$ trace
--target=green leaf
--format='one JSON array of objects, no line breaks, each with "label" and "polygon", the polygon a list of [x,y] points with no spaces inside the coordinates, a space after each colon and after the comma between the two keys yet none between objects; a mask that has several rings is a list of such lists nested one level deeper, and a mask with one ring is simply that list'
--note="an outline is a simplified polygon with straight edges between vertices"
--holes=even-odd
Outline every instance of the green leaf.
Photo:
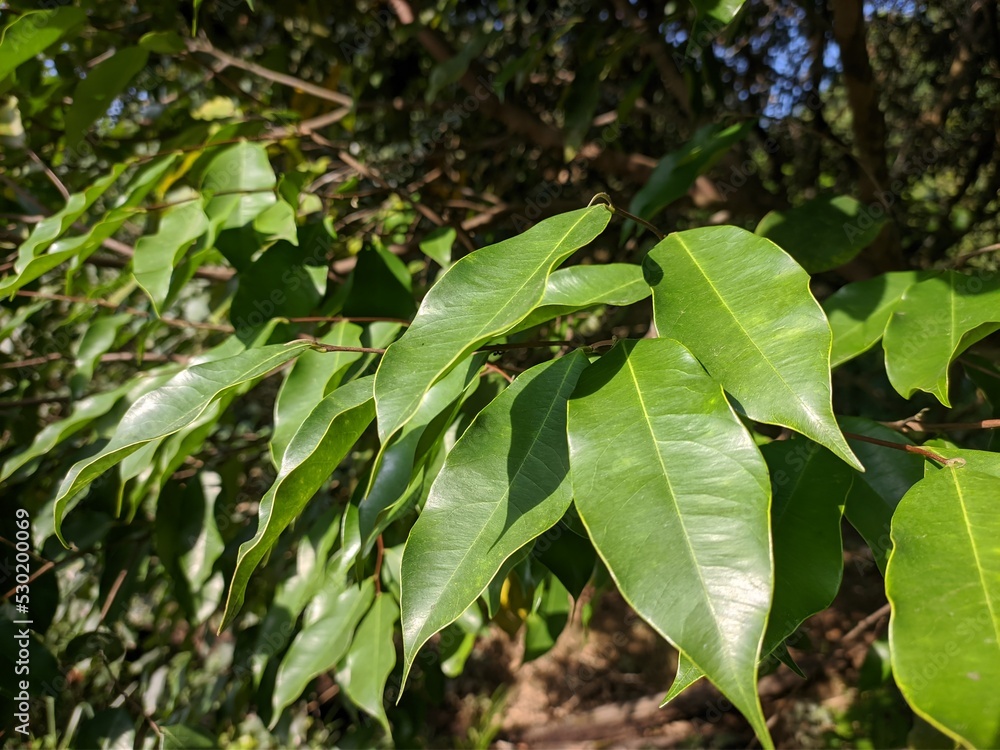
[{"label": "green leaf", "polygon": [[371,478],[365,495],[359,503],[359,523],[364,545],[361,553],[366,555],[373,542],[380,515],[396,501],[405,495],[415,468],[426,455],[426,443],[436,441],[452,421],[451,417],[459,399],[467,388],[477,379],[486,355],[481,354],[470,358],[467,363],[456,368],[428,390],[413,418],[404,426],[395,440],[387,445],[383,444],[374,462]]},{"label": "green leaf", "polygon": [[475,349],[514,327],[542,301],[547,280],[554,267],[599,235],[610,220],[611,212],[605,204],[559,215],[541,222],[519,236],[474,252],[454,264],[428,292],[413,322],[401,338],[387,349],[376,374],[375,389],[379,435],[384,443],[413,417],[425,392]]},{"label": "green leaf", "polygon": [[374,597],[374,585],[372,579],[367,579],[361,585],[345,588],[335,582],[328,583],[328,589],[317,598],[312,620],[298,633],[282,660],[277,673],[272,699],[273,713],[272,725],[277,723],[284,709],[298,698],[311,680],[334,667],[349,649],[356,629]]},{"label": "green leaf", "polygon": [[248,580],[256,566],[274,544],[280,534],[301,511],[334,470],[373,419],[372,380],[367,377],[352,382],[334,391],[320,402],[296,432],[283,456],[277,477],[260,503],[258,529],[253,539],[242,544],[239,551],[220,632],[230,624],[242,606]]},{"label": "green leaf", "polygon": [[607,63],[606,55],[600,54],[576,67],[574,78],[566,96],[563,108],[564,134],[564,157],[568,162],[575,157],[592,125],[597,107],[600,102],[601,86],[601,77]]},{"label": "green leaf", "polygon": [[849,196],[823,196],[787,210],[774,210],[765,215],[756,228],[755,233],[770,240],[782,248],[811,274],[818,273],[836,268],[848,262],[875,240],[885,222],[884,218],[876,220],[867,215],[868,207]]},{"label": "green leaf", "polygon": [[[884,571],[891,547],[891,519],[900,500],[909,489],[922,478],[924,459],[918,455],[857,440],[850,440],[850,444],[866,468],[865,473],[858,476],[852,486],[845,507],[845,516],[851,524],[863,537],[871,550],[879,570]],[[845,431],[899,444],[913,444],[908,438],[894,430],[867,419],[843,416],[839,421]]]},{"label": "green leaf", "polygon": [[439,227],[427,235],[419,244],[421,251],[439,264],[442,268],[447,269],[451,264],[451,251],[457,235],[456,230],[450,227]]},{"label": "green leaf", "polygon": [[[724,127],[707,125],[697,130],[692,139],[678,150],[665,155],[658,163],[645,186],[635,195],[629,206],[629,211],[641,218],[651,220],[665,207],[685,195],[698,176],[710,168],[736,143],[743,139],[753,128],[752,122]],[[626,223],[623,233],[627,235],[636,226],[631,221]]]},{"label": "green leaf", "polygon": [[139,41],[139,46],[151,52],[167,55],[174,55],[182,53],[186,47],[183,39],[180,35],[173,31],[154,31],[144,34]]},{"label": "green leaf", "polygon": [[343,662],[337,672],[337,680],[350,700],[369,714],[375,717],[386,733],[391,733],[383,702],[383,697],[386,681],[396,663],[396,651],[393,635],[400,612],[396,602],[387,593],[377,596],[371,609],[359,625]]},{"label": "green leaf", "polygon": [[550,575],[539,585],[535,598],[535,606],[525,620],[525,645],[522,663],[526,663],[540,657],[552,649],[568,621],[570,612],[570,594],[556,576]]},{"label": "green leaf", "polygon": [[948,271],[939,276],[921,281],[907,289],[887,325],[883,341],[887,373],[892,386],[905,398],[910,398],[915,391],[920,390],[933,394],[944,406],[949,406],[949,369],[954,358],[977,340],[1000,326],[996,325],[980,331],[971,339],[967,335],[987,323],[996,324],[1000,321],[1000,279],[986,281],[954,271]]},{"label": "green leaf", "polygon": [[98,656],[111,663],[125,655],[125,647],[120,638],[112,632],[101,630],[82,633],[73,638],[64,648],[61,661],[65,664],[74,664]]},{"label": "green leaf", "polygon": [[198,418],[212,403],[228,391],[246,382],[260,377],[293,358],[310,346],[309,342],[294,342],[287,345],[278,345],[248,350],[233,357],[193,366],[174,377],[165,385],[137,400],[123,417],[111,441],[99,452],[74,464],[60,486],[54,502],[55,532],[61,543],[66,544],[61,532],[62,519],[71,500],[99,476],[148,443],[175,433]]},{"label": "green leaf", "polygon": [[769,654],[781,645],[808,617],[829,607],[839,590],[843,571],[843,550],[841,534],[841,520],[847,498],[855,481],[862,481],[859,474],[848,467],[830,452],[810,441],[794,439],[767,444],[760,449],[771,473],[773,495],[771,517],[775,579],[773,599],[762,654]]},{"label": "green leaf", "polygon": [[213,195],[206,208],[209,219],[224,216],[221,226],[223,230],[241,227],[248,224],[277,201],[274,191],[277,181],[264,145],[244,141],[223,150],[214,157],[204,172],[201,185],[203,190]]},{"label": "green leaf", "polygon": [[70,387],[75,396],[80,396],[93,377],[94,370],[102,355],[111,349],[121,328],[132,320],[132,316],[127,314],[100,316],[85,331],[76,348],[74,365],[76,370],[70,381]]},{"label": "green leaf", "polygon": [[[305,419],[322,400],[339,386],[347,367],[361,357],[361,352],[331,351],[311,351],[303,353],[291,367],[278,393],[275,404],[273,433],[270,442],[271,455],[275,466],[280,466],[281,460],[290,441]],[[326,344],[345,347],[361,347],[362,327],[346,321],[340,321],[335,324],[328,333],[319,340]]]},{"label": "green leaf", "polygon": [[58,41],[81,26],[86,22],[86,12],[80,8],[67,6],[48,10],[30,11],[19,16],[5,26],[0,34],[0,82],[4,79],[21,64],[33,58]]},{"label": "green leaf", "polygon": [[265,241],[284,240],[293,245],[298,246],[296,215],[295,209],[284,200],[279,200],[261,213],[253,220],[253,230],[265,236]]},{"label": "green leaf", "polygon": [[834,367],[852,359],[868,350],[881,339],[892,313],[907,289],[926,276],[926,272],[904,271],[888,273],[844,286],[824,301],[822,305],[827,316],[833,335],[831,363]]},{"label": "green leaf", "polygon": [[98,119],[106,114],[113,101],[121,94],[131,79],[143,69],[148,59],[149,51],[142,47],[126,47],[117,51],[110,57],[104,60],[88,71],[85,78],[77,84],[73,94],[73,102],[66,112],[65,125],[67,146],[72,149],[81,142],[90,126]]},{"label": "green leaf", "polygon": [[[108,413],[137,383],[129,382],[113,390],[87,397],[76,402],[73,411],[68,417],[48,425],[37,434],[28,448],[10,457],[4,464],[0,474],[0,483],[10,477],[19,469],[35,459],[46,455],[55,447],[90,424],[96,419]],[[151,378],[147,381],[152,385],[162,383],[165,378],[158,379]]]},{"label": "green leaf", "polygon": [[707,16],[724,24],[729,24],[742,7],[746,0],[691,0],[698,12],[699,16]]},{"label": "green leaf", "polygon": [[35,259],[42,255],[49,246],[62,235],[85,213],[88,208],[114,184],[126,168],[126,164],[115,164],[108,174],[94,182],[83,191],[70,195],[64,207],[58,212],[42,220],[36,225],[27,239],[20,246],[14,268],[14,277],[8,277],[0,292],[7,293],[11,285],[11,280],[21,275]]},{"label": "green leaf", "polygon": [[[216,474],[209,482],[210,474],[202,472],[187,481],[183,488],[178,482],[169,482],[158,499],[156,516],[155,539],[157,555],[174,582],[178,599],[187,612],[190,620],[200,623],[215,610],[222,592],[222,573],[213,575],[214,565],[224,551],[225,544],[216,522],[215,511],[215,500],[221,488]],[[208,586],[212,578],[217,578],[217,586]]]},{"label": "green leaf", "polygon": [[604,265],[573,266],[553,272],[549,277],[542,300],[537,308],[533,311],[517,326],[517,330],[523,330],[557,317],[599,305],[625,306],[641,301],[650,295],[651,291],[644,278],[641,266],[633,264],[613,263]]},{"label": "green leaf", "polygon": [[675,338],[695,354],[711,375],[736,399],[739,408],[753,420],[786,426],[827,447],[854,467],[862,468],[837,426],[832,409],[832,393],[829,359],[832,337],[825,316],[809,290],[809,275],[775,244],[736,227],[709,227],[671,234],[650,252],[644,264],[647,279],[653,288],[654,319],[660,336]]},{"label": "green leaf", "polygon": [[[14,268],[16,275],[8,278],[0,289],[0,295],[10,294],[70,259],[81,261],[90,256],[107,239],[114,235],[128,219],[138,212],[138,206],[176,159],[177,155],[170,155],[156,161],[144,170],[140,171],[125,187],[126,198],[82,235],[53,240],[68,228],[99,195],[103,194],[120,172],[117,167],[96,186],[94,192],[89,189],[76,201],[72,195],[63,211],[49,219],[62,215],[58,222],[54,221],[34,242],[26,242],[29,248],[22,247]],[[39,233],[40,224],[31,237]]]},{"label": "green leaf", "polygon": [[569,441],[575,503],[592,541],[626,600],[654,629],[687,654],[749,720],[764,746],[771,745],[757,693],[757,662],[771,601],[772,571],[768,511],[770,488],[764,460],[718,386],[684,347],[668,338],[621,342],[583,373],[569,406]]},{"label": "green leaf", "polygon": [[478,415],[448,455],[423,510],[407,539],[402,562],[402,595],[404,658],[403,684],[419,650],[431,636],[458,618],[480,595],[508,559],[530,541],[557,523],[571,503],[565,430],[567,401],[587,360],[581,352],[575,352],[566,357],[538,365],[522,374]]},{"label": "green leaf", "polygon": [[350,288],[343,309],[343,315],[350,317],[384,317],[410,319],[417,308],[413,299],[411,278],[408,270],[399,258],[379,245],[363,249],[358,255],[356,267],[350,278]]},{"label": "green leaf", "polygon": [[934,726],[967,746],[986,748],[1000,746],[1000,600],[1000,517],[997,513],[998,477],[962,468],[947,468],[932,474],[914,486],[901,501],[892,522],[893,549],[886,575],[886,592],[893,609],[889,628],[893,671],[897,684],[911,707]]},{"label": "green leaf", "polygon": [[537,539],[532,548],[532,554],[554,575],[558,578],[563,586],[575,600],[579,597],[592,575],[597,555],[589,539],[580,536],[571,530],[564,520]]},{"label": "green leaf", "polygon": [[164,737],[163,750],[211,750],[219,746],[216,738],[209,735],[202,730],[184,725],[178,724],[176,725],[168,725],[160,727]]},{"label": "green leaf", "polygon": [[190,201],[167,208],[162,214],[156,234],[145,235],[136,242],[132,265],[134,278],[151,299],[154,309],[158,315],[162,314],[163,308],[169,292],[174,268],[197,239],[209,230],[209,222],[200,201]]},{"label": "green leaf", "polygon": [[569,406],[569,436],[574,502],[597,550],[626,600],[652,627],[690,657],[749,720],[763,745],[771,746],[756,690],[757,664],[770,604],[773,579],[768,511],[770,490],[766,466],[752,439],[733,412],[722,391],[684,347],[668,338],[621,342],[583,373]]},{"label": "green leaf", "polygon": [[674,679],[667,693],[661,702],[660,707],[665,706],[689,687],[699,681],[705,674],[682,652],[678,652],[678,661]]}]

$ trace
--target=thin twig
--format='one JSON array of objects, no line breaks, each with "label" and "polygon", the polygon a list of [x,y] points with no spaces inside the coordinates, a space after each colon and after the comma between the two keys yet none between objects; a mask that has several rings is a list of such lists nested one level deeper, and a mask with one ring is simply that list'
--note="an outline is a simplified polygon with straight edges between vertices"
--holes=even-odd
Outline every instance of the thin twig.
[{"label": "thin twig", "polygon": [[123,306],[104,300],[32,291],[20,290],[15,293],[19,296],[92,305],[106,309],[110,309],[138,317],[152,318],[165,325],[173,327],[198,329],[229,333],[234,331],[233,327],[225,324],[216,324],[190,321],[172,318],[157,317],[153,313],[133,307]]},{"label": "thin twig", "polygon": [[504,378],[510,383],[514,383],[514,378],[503,369],[496,365],[492,363],[486,363],[484,366],[485,370],[494,372],[500,375]]},{"label": "thin twig", "polygon": [[1000,250],[1000,243],[995,243],[961,255],[957,256],[952,263],[951,267],[956,269],[961,267],[970,259],[977,256],[994,252]]},{"label": "thin twig", "polygon": [[380,576],[384,552],[384,543],[381,533],[376,540],[376,545],[377,551],[374,572],[373,576],[375,585],[376,594],[381,593],[381,585]]},{"label": "thin twig", "polygon": [[891,613],[891,605],[887,603],[871,614],[866,617],[862,620],[842,637],[841,642],[846,643],[851,642],[879,620]]},{"label": "thin twig", "polygon": [[55,174],[32,149],[28,148],[27,152],[30,158],[37,163],[49,180],[63,196],[64,200],[68,200],[70,196],[70,192],[62,182]]},{"label": "thin twig", "polygon": [[850,432],[843,432],[847,438],[908,452],[916,454],[935,461],[944,465],[957,467],[965,465],[965,459],[959,458],[946,458],[926,448],[918,446],[882,440]]}]

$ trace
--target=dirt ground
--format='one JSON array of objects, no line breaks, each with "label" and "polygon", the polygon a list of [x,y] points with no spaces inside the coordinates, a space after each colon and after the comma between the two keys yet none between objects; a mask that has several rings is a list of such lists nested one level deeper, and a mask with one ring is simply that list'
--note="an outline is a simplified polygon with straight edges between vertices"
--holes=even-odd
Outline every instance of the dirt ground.
[{"label": "dirt ground", "polygon": [[[521,664],[520,643],[498,630],[478,646],[461,677],[452,684],[442,716],[447,716],[447,730],[463,746],[491,746],[497,748],[660,748],[683,747],[737,748],[758,746],[747,723],[712,686],[702,679],[665,708],[658,707],[674,675],[676,652],[639,619],[617,593],[606,593],[597,600],[588,631],[579,622],[579,608],[551,652],[531,663]],[[859,545],[845,554],[844,580],[834,606],[806,621],[790,651],[806,677],[802,678],[783,665],[760,680],[759,689],[772,733],[779,747],[820,747],[885,746],[906,735],[910,719],[891,684],[874,699],[857,688],[859,671],[873,640],[885,636],[888,618],[881,578],[867,550]]]}]

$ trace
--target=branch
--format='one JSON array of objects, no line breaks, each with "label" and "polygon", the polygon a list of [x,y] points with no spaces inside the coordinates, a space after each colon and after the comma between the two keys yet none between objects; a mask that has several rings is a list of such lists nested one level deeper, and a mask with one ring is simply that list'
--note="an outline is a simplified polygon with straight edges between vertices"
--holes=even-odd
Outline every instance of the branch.
[{"label": "branch", "polygon": [[952,466],[957,467],[965,465],[966,461],[962,458],[956,458],[950,459],[937,454],[930,450],[919,446],[882,440],[850,432],[844,432],[845,437],[856,440],[912,453],[922,456],[947,466]]}]

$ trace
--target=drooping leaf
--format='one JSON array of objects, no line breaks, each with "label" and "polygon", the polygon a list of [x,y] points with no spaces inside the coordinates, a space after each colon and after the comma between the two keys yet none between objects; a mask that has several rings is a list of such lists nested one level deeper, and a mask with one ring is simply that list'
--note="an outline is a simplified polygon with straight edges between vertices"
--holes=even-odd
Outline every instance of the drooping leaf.
[{"label": "drooping leaf", "polygon": [[214,196],[207,205],[206,212],[210,220],[224,215],[221,226],[223,230],[246,226],[277,201],[274,191],[277,181],[263,145],[244,141],[224,149],[213,158],[202,176],[202,189]]},{"label": "drooping leaf", "polygon": [[671,234],[651,251],[645,261],[646,276],[653,289],[654,318],[659,335],[677,339],[692,352],[752,420],[787,426],[826,447],[856,468],[862,468],[840,431],[833,414],[829,355],[832,336],[825,316],[809,289],[809,275],[775,244],[736,227],[709,227]]},{"label": "drooping leaf", "polygon": [[601,233],[612,215],[606,204],[592,207],[559,215],[541,222],[521,235],[470,254],[454,264],[426,295],[414,321],[400,339],[388,348],[376,373],[375,394],[380,439],[385,443],[414,415],[425,392],[475,349],[514,327],[542,301],[547,280],[553,268]]},{"label": "drooping leaf", "polygon": [[90,126],[107,112],[113,101],[120,96],[130,80],[145,67],[150,52],[143,46],[119,48],[113,55],[99,63],[87,72],[85,78],[76,85],[73,95],[73,101],[66,113],[66,140],[69,148],[74,148],[81,142]]},{"label": "drooping leaf", "polygon": [[260,504],[257,534],[251,540],[241,545],[229,592],[220,632],[229,625],[242,606],[248,580],[258,563],[274,544],[280,534],[299,513],[331,474],[374,417],[372,398],[372,381],[369,377],[354,381],[334,391],[320,402],[296,432],[283,456],[278,475]]},{"label": "drooping leaf", "polygon": [[397,438],[388,445],[382,445],[375,459],[367,491],[359,503],[359,525],[364,543],[362,554],[366,554],[374,540],[374,532],[381,514],[404,495],[411,482],[413,471],[419,459],[425,457],[428,439],[435,442],[451,422],[449,407],[457,407],[457,401],[465,390],[477,379],[486,355],[481,354],[470,358],[467,363],[458,366],[426,392],[414,416],[401,430]]},{"label": "drooping leaf", "polygon": [[589,539],[580,536],[572,531],[564,520],[550,529],[537,539],[532,548],[532,554],[555,576],[559,579],[562,585],[574,599],[579,597],[592,575],[597,555]]},{"label": "drooping leaf", "polygon": [[535,596],[535,605],[525,620],[526,628],[524,641],[525,645],[523,661],[525,663],[540,657],[552,649],[568,620],[570,612],[570,594],[556,576],[550,575],[538,586]]},{"label": "drooping leaf", "polygon": [[272,703],[274,709],[272,724],[276,724],[284,709],[298,698],[312,679],[334,667],[349,649],[358,624],[371,604],[374,593],[374,585],[371,579],[367,579],[359,586],[344,587],[332,581],[329,585],[334,587],[318,598],[313,619],[305,625],[292,642],[279,667],[274,688]]},{"label": "drooping leaf", "polygon": [[145,235],[136,242],[133,263],[133,276],[149,297],[157,314],[161,314],[170,289],[174,268],[194,242],[209,229],[209,223],[200,201],[189,201],[167,208],[162,214],[156,234]]},{"label": "drooping leaf", "polygon": [[[83,234],[53,240],[74,222],[96,196],[90,190],[84,191],[82,200],[74,201],[72,196],[63,210],[60,221],[51,223],[46,232],[40,234],[35,242],[26,243],[30,249],[21,248],[14,269],[16,275],[7,278],[0,288],[0,296],[12,293],[68,260],[83,261],[99,248],[104,241],[112,236],[124,225],[127,220],[139,211],[138,207],[163,174],[176,159],[176,155],[169,155],[154,162],[131,179],[125,189],[126,197],[122,202],[106,214]],[[102,182],[95,194],[101,195],[113,181],[111,177],[119,171],[117,167]]]},{"label": "drooping leaf", "polygon": [[[643,219],[651,220],[664,208],[685,195],[698,176],[715,164],[733,145],[743,139],[752,129],[752,122],[724,127],[708,125],[697,130],[691,140],[677,151],[669,153],[660,160],[646,184],[635,196],[629,205],[629,211]],[[622,231],[627,234],[634,227],[634,223],[628,222]]]},{"label": "drooping leaf", "polygon": [[81,338],[76,348],[74,364],[76,371],[70,380],[71,391],[77,396],[81,395],[90,382],[101,356],[108,352],[114,344],[120,329],[132,320],[132,316],[125,314],[97,316],[93,324],[89,326]]},{"label": "drooping leaf", "polygon": [[965,468],[943,468],[917,483],[900,502],[892,522],[893,549],[886,572],[886,592],[892,607],[889,633],[894,679],[911,707],[929,722],[964,745],[986,748],[1000,745],[1000,635],[1000,520],[995,503],[1000,495],[1000,478]]},{"label": "drooping leaf", "polygon": [[228,390],[260,377],[293,358],[310,346],[309,342],[294,342],[287,345],[278,345],[248,350],[233,357],[190,367],[173,378],[166,384],[136,401],[122,419],[111,441],[99,452],[74,464],[60,486],[54,502],[55,530],[60,542],[66,543],[61,533],[62,519],[73,497],[106,471],[147,443],[175,433],[199,417],[211,404]]},{"label": "drooping leaf", "polygon": [[641,266],[622,262],[602,265],[574,266],[553,272],[549,277],[541,303],[517,326],[517,330],[523,330],[560,316],[598,305],[608,305],[625,306],[641,301],[650,295],[651,291],[644,278]]},{"label": "drooping leaf", "polygon": [[893,311],[908,288],[927,275],[917,271],[904,271],[888,273],[844,286],[824,301],[823,306],[833,334],[831,365],[835,367],[867,351],[881,339]]},{"label": "drooping leaf", "polygon": [[423,510],[407,539],[402,562],[402,601],[405,681],[418,651],[431,636],[458,618],[482,592],[514,553],[560,520],[571,502],[565,429],[566,404],[587,359],[578,352],[528,369],[479,414],[448,455]]},{"label": "drooping leaf", "polygon": [[33,58],[58,41],[84,24],[86,20],[86,13],[82,8],[66,6],[45,10],[30,11],[15,18],[0,31],[0,82],[4,79],[21,64]]},{"label": "drooping leaf", "polygon": [[[212,573],[215,563],[224,551],[225,544],[216,522],[215,500],[221,488],[217,476],[202,472],[187,481],[184,487],[175,482],[170,482],[158,499],[157,506],[155,534],[156,554],[173,580],[178,601],[185,607],[190,620],[199,623],[214,610],[222,591],[222,573]],[[212,578],[218,578],[217,591],[206,591]]]},{"label": "drooping leaf", "polygon": [[[887,373],[894,388],[905,398],[920,390],[933,394],[944,406],[949,406],[949,368],[954,358],[977,340],[1000,327],[1000,279],[985,280],[948,270],[941,275],[921,281],[908,288],[893,312],[885,331],[883,342]],[[967,335],[976,330],[978,334],[970,339]],[[992,325],[980,330],[985,323]]]},{"label": "drooping leaf", "polygon": [[[347,367],[361,357],[361,352],[335,351],[306,351],[293,364],[284,380],[276,398],[274,414],[274,426],[270,443],[271,456],[275,466],[280,466],[282,457],[292,437],[320,401],[339,386]],[[333,346],[350,347],[361,347],[362,327],[347,321],[341,321],[336,323],[326,335],[319,339],[323,343]]]},{"label": "drooping leaf", "polygon": [[789,210],[774,210],[764,215],[754,233],[770,240],[783,249],[811,274],[823,272],[845,264],[876,239],[884,223],[884,219],[874,219],[867,215],[868,207],[850,196],[821,196]]},{"label": "drooping leaf", "polygon": [[416,310],[409,271],[399,258],[381,246],[376,245],[362,250],[357,257],[357,264],[351,276],[350,289],[344,303],[343,314],[352,317],[383,317],[409,319]]},{"label": "drooping leaf", "polygon": [[391,733],[383,702],[383,697],[386,681],[396,663],[396,651],[393,634],[400,612],[399,607],[390,595],[382,594],[377,596],[371,608],[357,628],[349,649],[337,673],[337,680],[350,700],[369,714],[375,717],[386,733]]},{"label": "drooping leaf", "polygon": [[569,436],[574,502],[597,550],[622,593],[633,609],[696,664],[749,720],[765,747],[771,745],[756,690],[757,665],[770,603],[773,578],[768,510],[770,490],[766,466],[752,439],[727,402],[720,386],[707,375],[693,355],[677,342],[666,338],[621,342],[585,371],[569,404]]},{"label": "drooping leaf", "polygon": [[688,688],[704,677],[704,673],[682,652],[678,652],[678,661],[674,679],[667,693],[661,702],[660,707],[665,706]]},{"label": "drooping leaf", "polygon": [[[879,570],[884,572],[891,547],[891,519],[900,500],[909,489],[922,478],[924,459],[918,455],[857,440],[849,439],[852,447],[866,468],[865,473],[858,476],[852,486],[845,507],[845,517],[862,536],[869,546]],[[911,440],[897,431],[867,419],[854,417],[841,417],[839,421],[844,431],[881,440],[903,444],[912,444]]]},{"label": "drooping leaf", "polygon": [[768,655],[794,633],[805,619],[829,607],[839,590],[843,571],[843,549],[841,535],[841,521],[845,504],[853,483],[862,480],[858,474],[825,449],[810,441],[794,439],[766,444],[761,449],[771,474],[773,496],[771,513],[775,582],[774,595],[762,652]]}]

